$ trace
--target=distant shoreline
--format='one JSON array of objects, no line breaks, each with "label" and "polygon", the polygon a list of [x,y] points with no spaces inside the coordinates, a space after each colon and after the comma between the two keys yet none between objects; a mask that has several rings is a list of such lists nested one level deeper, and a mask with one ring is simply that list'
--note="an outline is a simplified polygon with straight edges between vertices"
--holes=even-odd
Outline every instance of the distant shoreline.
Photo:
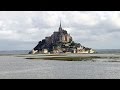
[{"label": "distant shoreline", "polygon": [[[4,50],[0,51],[0,56],[3,55],[17,55],[21,54],[25,55],[29,53],[28,52],[31,50]],[[120,49],[94,49],[97,53],[95,54],[119,54],[120,53]]]}]

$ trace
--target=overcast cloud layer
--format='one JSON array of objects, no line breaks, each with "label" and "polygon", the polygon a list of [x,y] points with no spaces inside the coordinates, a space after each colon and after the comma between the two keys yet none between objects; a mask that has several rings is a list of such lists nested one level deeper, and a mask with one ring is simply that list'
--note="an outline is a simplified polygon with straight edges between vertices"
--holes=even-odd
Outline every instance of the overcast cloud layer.
[{"label": "overcast cloud layer", "polygon": [[35,11],[18,11],[0,11],[0,50],[30,50],[36,46],[38,42],[47,36],[51,35],[54,31],[57,31],[59,26],[60,20],[62,21],[62,27],[68,31],[71,35],[73,37],[74,41],[78,42],[85,46],[90,47],[94,49],[103,49],[107,48],[111,49],[113,48],[115,49],[120,48],[120,12],[114,11],[57,11]]}]

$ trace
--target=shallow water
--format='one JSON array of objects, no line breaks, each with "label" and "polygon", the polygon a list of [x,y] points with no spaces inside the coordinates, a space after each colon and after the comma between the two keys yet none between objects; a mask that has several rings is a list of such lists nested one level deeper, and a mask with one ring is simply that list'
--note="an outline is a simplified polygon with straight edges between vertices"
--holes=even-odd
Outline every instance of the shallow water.
[{"label": "shallow water", "polygon": [[6,56],[0,56],[0,79],[111,79],[109,78],[116,79],[120,79],[120,62],[106,62],[110,60],[105,59],[104,61],[103,59],[99,59],[94,62],[90,61],[59,61],[41,60],[34,60],[24,59],[24,57]]}]

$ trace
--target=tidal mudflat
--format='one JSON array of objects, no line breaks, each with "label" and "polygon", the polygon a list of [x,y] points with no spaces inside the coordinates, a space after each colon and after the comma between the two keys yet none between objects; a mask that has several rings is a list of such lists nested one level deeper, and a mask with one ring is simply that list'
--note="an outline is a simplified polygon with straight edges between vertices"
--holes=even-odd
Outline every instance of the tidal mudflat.
[{"label": "tidal mudflat", "polygon": [[43,54],[38,54],[38,55],[20,56],[21,57],[25,57],[25,59],[31,59],[36,60],[34,59],[41,60],[53,60],[68,61],[94,61],[98,59],[107,59],[111,61],[112,60],[116,61],[114,60],[119,59],[120,59],[120,55],[114,54],[68,54],[56,55],[52,54],[44,55],[46,54],[41,55]]},{"label": "tidal mudflat", "polygon": [[[68,54],[70,55],[60,55],[62,56],[56,55],[57,56],[51,55],[13,55],[0,56],[0,79],[120,79],[120,63],[119,54],[99,54],[90,54],[76,55],[72,55]],[[109,57],[109,56],[113,58],[95,58],[92,60],[69,61],[65,60],[58,60],[32,59],[25,59],[28,58],[41,58],[63,57],[68,57],[68,56],[72,58],[73,57],[77,57],[79,56],[83,57],[90,56]]]}]

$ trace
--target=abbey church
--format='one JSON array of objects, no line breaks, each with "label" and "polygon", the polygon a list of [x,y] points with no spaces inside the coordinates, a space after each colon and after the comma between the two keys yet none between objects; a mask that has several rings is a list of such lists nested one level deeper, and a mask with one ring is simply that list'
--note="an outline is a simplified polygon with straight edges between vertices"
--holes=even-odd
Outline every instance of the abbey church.
[{"label": "abbey church", "polygon": [[33,54],[37,54],[42,53],[40,54],[54,53],[54,54],[59,53],[94,53],[94,52],[91,48],[87,48],[83,46],[79,43],[75,43],[73,40],[73,39],[70,34],[66,33],[68,32],[62,28],[61,21],[60,24],[58,31],[54,32],[51,36],[47,37],[41,41],[39,41],[38,45],[30,52],[28,53]]},{"label": "abbey church", "polygon": [[45,37],[45,40],[48,45],[52,44],[53,43],[58,43],[62,42],[63,43],[67,43],[72,41],[72,37],[70,36],[71,35],[67,33],[67,31],[62,29],[61,24],[60,22],[59,32],[58,30],[58,32],[54,32],[50,37]]}]

